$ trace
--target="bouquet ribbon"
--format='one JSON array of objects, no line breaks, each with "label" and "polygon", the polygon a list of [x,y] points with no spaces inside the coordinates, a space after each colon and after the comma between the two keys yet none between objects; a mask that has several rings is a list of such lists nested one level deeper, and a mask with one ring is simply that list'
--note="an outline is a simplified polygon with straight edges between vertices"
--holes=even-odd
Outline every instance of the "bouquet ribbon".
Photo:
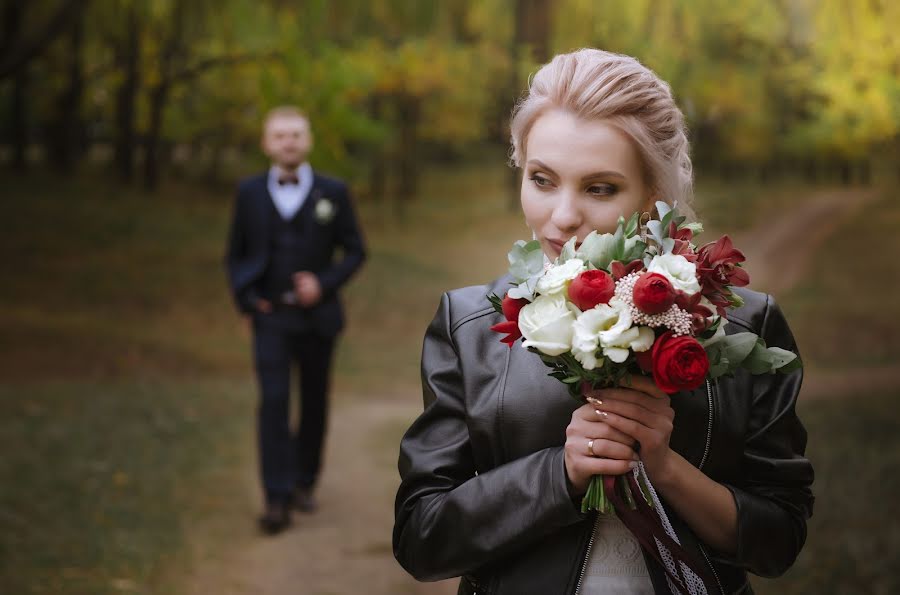
[{"label": "bouquet ribbon", "polygon": [[681,545],[646,474],[642,464],[632,472],[622,476],[629,486],[632,494],[643,494],[636,478],[642,474],[654,502],[653,508],[641,496],[630,498],[623,496],[624,484],[618,481],[616,476],[603,475],[604,490],[619,518],[636,538],[644,550],[654,558],[664,569],[670,589],[677,594],[703,595],[707,593],[705,583],[713,580],[704,567],[696,562],[696,558]]}]

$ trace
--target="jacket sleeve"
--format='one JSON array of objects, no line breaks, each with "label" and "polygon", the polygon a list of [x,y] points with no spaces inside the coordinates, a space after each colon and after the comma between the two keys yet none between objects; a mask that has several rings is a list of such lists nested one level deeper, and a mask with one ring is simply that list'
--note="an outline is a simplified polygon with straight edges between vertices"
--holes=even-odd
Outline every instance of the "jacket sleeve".
[{"label": "jacket sleeve", "polygon": [[568,492],[562,447],[547,448],[476,474],[467,422],[463,377],[458,350],[450,331],[450,299],[445,293],[437,315],[427,331],[423,346],[422,373],[425,410],[409,429],[401,442],[399,464],[401,483],[396,500],[393,545],[396,558],[407,571],[419,580],[436,580],[470,573],[525,546],[557,528],[583,520]]},{"label": "jacket sleeve", "polygon": [[341,287],[365,261],[366,255],[364,240],[354,210],[349,191],[343,184],[337,198],[339,202],[335,217],[335,224],[336,242],[342,249],[343,253],[341,259],[317,274],[324,294],[331,294]]},{"label": "jacket sleeve", "polygon": [[245,313],[250,313],[255,311],[257,300],[259,296],[253,285],[254,278],[253,273],[247,262],[249,251],[249,241],[246,228],[248,223],[247,219],[245,191],[242,184],[236,195],[229,231],[225,257],[225,263],[233,299],[239,310]]},{"label": "jacket sleeve", "polygon": [[[795,408],[803,373],[801,369],[787,374],[778,373],[753,376],[752,402],[745,439],[740,485],[726,485],[732,492],[736,502],[738,518],[738,541],[736,553],[728,562],[739,565],[760,576],[773,577],[783,574],[794,562],[805,542],[807,521],[812,513],[814,498],[810,487],[814,478],[813,466],[804,455],[807,441],[806,431],[798,417]],[[768,295],[760,334],[769,346],[777,346],[797,352],[797,348],[791,332],[779,307]]]}]

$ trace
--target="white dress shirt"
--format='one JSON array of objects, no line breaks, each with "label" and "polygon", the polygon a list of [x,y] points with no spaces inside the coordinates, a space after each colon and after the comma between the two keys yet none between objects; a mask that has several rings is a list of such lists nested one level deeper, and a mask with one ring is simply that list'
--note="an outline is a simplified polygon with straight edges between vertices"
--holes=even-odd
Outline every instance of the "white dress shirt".
[{"label": "white dress shirt", "polygon": [[314,179],[313,170],[307,161],[297,168],[296,172],[299,184],[279,184],[279,177],[282,171],[276,166],[272,166],[269,171],[267,185],[274,204],[283,219],[290,220],[302,206],[312,188]]}]

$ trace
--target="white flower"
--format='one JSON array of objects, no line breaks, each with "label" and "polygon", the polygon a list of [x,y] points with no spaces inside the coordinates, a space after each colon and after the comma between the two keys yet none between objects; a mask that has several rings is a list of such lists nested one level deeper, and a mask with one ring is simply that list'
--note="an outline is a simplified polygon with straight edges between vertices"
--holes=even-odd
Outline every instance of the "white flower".
[{"label": "white flower", "polygon": [[629,348],[635,351],[645,351],[652,346],[655,336],[653,330],[647,327],[634,327],[628,304],[614,297],[609,304],[601,304],[579,315],[574,324],[574,334],[572,342],[572,352],[576,359],[588,370],[598,367],[596,352],[601,347],[604,355],[614,362],[621,363],[628,358]]},{"label": "white flower", "polygon": [[647,273],[658,273],[666,277],[672,284],[675,289],[683,291],[690,295],[698,292],[701,288],[696,276],[696,266],[683,256],[669,253],[669,254],[658,255],[653,257],[647,269]]},{"label": "white flower", "polygon": [[536,291],[542,295],[565,294],[571,281],[587,268],[581,259],[573,258],[563,264],[550,267],[540,279],[537,284]]},{"label": "white flower", "polygon": [[575,311],[574,306],[568,303],[563,295],[559,294],[538,296],[534,301],[523,307],[519,314],[518,325],[524,338],[523,347],[534,347],[546,355],[555,356],[563,354],[571,349]]},{"label": "white flower", "polygon": [[321,198],[316,202],[315,209],[315,214],[316,218],[320,223],[325,224],[331,221],[335,214],[336,209],[332,201],[327,198]]}]

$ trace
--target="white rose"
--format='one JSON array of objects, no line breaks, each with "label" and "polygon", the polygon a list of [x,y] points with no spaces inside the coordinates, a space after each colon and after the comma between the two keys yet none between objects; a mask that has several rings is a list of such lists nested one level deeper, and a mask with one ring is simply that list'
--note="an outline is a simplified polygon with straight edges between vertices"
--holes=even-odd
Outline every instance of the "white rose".
[{"label": "white rose", "polygon": [[586,269],[584,262],[581,259],[573,258],[560,265],[551,266],[538,281],[536,288],[537,292],[542,295],[564,294],[567,291],[569,283],[582,272]]},{"label": "white rose", "polygon": [[534,347],[546,355],[555,356],[563,354],[571,349],[575,315],[573,308],[561,294],[538,296],[534,301],[523,307],[519,314],[518,325],[524,338],[523,347]]},{"label": "white rose", "polygon": [[683,291],[690,295],[698,292],[701,288],[696,276],[696,264],[689,262],[683,255],[667,254],[654,256],[647,268],[647,273],[658,273],[666,277],[672,284],[675,289]]}]

